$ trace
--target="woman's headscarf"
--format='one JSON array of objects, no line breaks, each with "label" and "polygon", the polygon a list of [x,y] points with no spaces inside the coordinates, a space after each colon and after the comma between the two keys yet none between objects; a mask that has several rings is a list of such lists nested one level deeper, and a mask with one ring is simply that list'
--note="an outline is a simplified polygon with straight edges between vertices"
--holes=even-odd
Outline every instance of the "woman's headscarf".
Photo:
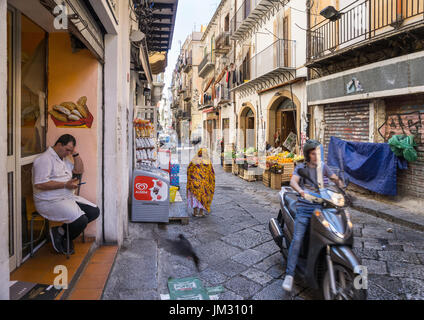
[{"label": "woman's headscarf", "polygon": [[197,200],[209,211],[213,199],[215,188],[215,175],[212,163],[210,160],[207,149],[203,148],[198,151],[197,155],[193,158],[189,165],[187,172],[187,191],[190,191]]}]

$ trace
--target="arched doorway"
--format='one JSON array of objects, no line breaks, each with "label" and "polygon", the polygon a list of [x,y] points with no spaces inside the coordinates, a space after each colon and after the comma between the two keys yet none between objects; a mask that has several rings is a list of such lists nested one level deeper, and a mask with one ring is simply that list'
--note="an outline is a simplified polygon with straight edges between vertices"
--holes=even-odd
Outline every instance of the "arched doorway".
[{"label": "arched doorway", "polygon": [[281,147],[291,133],[295,134],[297,137],[297,142],[299,141],[300,127],[300,102],[296,97],[290,93],[292,92],[284,91],[278,93],[271,101],[268,108],[268,119],[267,142],[274,147]]},{"label": "arched doorway", "polygon": [[239,139],[239,146],[241,149],[248,148],[252,148],[250,147],[256,148],[256,113],[254,107],[250,104],[245,104],[240,112],[239,121],[240,136]]}]

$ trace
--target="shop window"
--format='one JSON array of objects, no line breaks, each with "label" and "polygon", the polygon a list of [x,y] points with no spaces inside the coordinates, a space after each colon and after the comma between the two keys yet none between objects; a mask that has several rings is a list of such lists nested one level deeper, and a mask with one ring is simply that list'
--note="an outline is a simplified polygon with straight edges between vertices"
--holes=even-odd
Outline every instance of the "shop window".
[{"label": "shop window", "polygon": [[22,16],[22,25],[21,40],[22,38],[21,51],[22,80],[21,87],[21,153],[22,157],[26,157],[42,153],[45,149],[46,132],[45,131],[46,92],[47,48],[47,36],[46,32],[34,23],[24,16]]}]

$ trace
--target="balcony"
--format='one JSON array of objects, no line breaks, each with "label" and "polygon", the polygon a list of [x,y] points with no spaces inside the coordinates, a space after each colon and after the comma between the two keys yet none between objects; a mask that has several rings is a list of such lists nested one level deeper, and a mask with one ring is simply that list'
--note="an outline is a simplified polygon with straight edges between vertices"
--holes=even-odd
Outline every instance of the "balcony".
[{"label": "balcony", "polygon": [[182,114],[182,119],[186,120],[190,120],[191,118],[191,109],[188,111],[184,111]]},{"label": "balcony", "polygon": [[192,68],[192,56],[188,56],[185,60],[184,62],[183,71],[184,73],[188,73]]},{"label": "balcony", "polygon": [[229,89],[226,85],[222,84],[220,84],[217,88],[217,104],[220,105],[225,105],[223,104],[231,103],[232,99],[231,98],[231,93]]},{"label": "balcony", "polygon": [[205,78],[205,77],[215,66],[215,61],[214,57],[211,56],[211,54],[207,54],[203,59],[199,65],[198,71],[200,77]]},{"label": "balcony", "polygon": [[296,42],[292,40],[288,40],[280,39],[275,42],[238,67],[238,70],[242,77],[242,78],[238,85],[231,90],[248,89],[261,89],[266,86],[273,85],[295,78],[296,64],[295,58],[296,56]]},{"label": "balcony", "polygon": [[265,17],[267,16],[269,12],[282,4],[282,2],[277,0],[244,0],[239,8],[236,13],[231,20],[230,24],[231,28],[231,40],[242,40],[245,35],[259,22]]},{"label": "balcony", "polygon": [[190,101],[191,99],[192,94],[191,92],[191,88],[190,88],[184,92],[183,95],[183,100],[186,101]]},{"label": "balcony", "polygon": [[[333,64],[339,60],[341,55],[346,55],[346,59],[366,54],[374,54],[390,47],[396,47],[394,40],[400,36],[409,35],[413,41],[418,38],[423,39],[424,21],[424,5],[423,0],[359,0],[340,10],[340,18],[334,21],[326,20],[310,28],[310,47],[307,66],[312,67],[320,67]],[[409,39],[403,39],[403,42],[410,42]]]},{"label": "balcony", "polygon": [[232,48],[230,40],[230,32],[223,32],[216,38],[215,43],[215,53],[218,54],[227,54],[231,49]]}]

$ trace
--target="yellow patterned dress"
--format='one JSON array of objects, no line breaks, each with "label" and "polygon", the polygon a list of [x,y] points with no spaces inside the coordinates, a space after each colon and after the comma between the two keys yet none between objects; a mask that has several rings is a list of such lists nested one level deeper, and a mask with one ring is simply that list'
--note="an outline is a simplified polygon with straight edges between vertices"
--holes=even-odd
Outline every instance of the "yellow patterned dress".
[{"label": "yellow patterned dress", "polygon": [[215,173],[212,164],[207,155],[207,150],[201,149],[196,157],[195,156],[188,166],[187,175],[187,199],[189,207],[194,208],[200,208],[209,212],[214,195],[215,187]]}]

